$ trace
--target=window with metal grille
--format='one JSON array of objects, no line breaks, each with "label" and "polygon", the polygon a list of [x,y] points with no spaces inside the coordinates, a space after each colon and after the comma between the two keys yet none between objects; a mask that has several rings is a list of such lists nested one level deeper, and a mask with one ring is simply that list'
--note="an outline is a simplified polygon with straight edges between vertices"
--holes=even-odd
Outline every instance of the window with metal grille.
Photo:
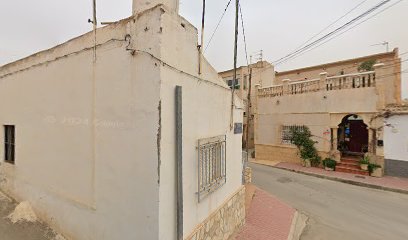
[{"label": "window with metal grille", "polygon": [[[235,89],[240,89],[240,79],[238,76],[235,82]],[[226,81],[226,82],[231,89],[232,89],[233,84],[234,86],[234,81],[233,79],[229,79],[227,80]]]},{"label": "window with metal grille", "polygon": [[226,135],[206,139],[202,139],[198,141],[198,200],[199,202],[203,199],[226,183]]},{"label": "window with metal grille", "polygon": [[292,132],[296,130],[300,131],[304,131],[306,128],[306,126],[302,125],[284,125],[283,127],[282,125],[281,136],[281,143],[284,144],[289,144],[287,145],[293,144],[292,141]]},{"label": "window with metal grille", "polygon": [[5,141],[5,161],[14,164],[15,162],[15,126],[11,125],[5,125],[4,128],[5,133],[4,137]]}]

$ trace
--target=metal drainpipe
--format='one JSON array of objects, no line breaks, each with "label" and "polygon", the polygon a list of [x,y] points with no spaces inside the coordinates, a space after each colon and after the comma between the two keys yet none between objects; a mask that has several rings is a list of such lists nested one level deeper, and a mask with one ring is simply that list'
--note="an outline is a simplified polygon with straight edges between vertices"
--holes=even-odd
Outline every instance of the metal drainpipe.
[{"label": "metal drainpipe", "polygon": [[177,171],[176,169],[177,175],[177,240],[183,240],[183,183],[182,178],[183,174],[182,167],[182,86],[176,86],[176,90],[175,99],[176,105],[175,109],[176,117],[176,151]]}]

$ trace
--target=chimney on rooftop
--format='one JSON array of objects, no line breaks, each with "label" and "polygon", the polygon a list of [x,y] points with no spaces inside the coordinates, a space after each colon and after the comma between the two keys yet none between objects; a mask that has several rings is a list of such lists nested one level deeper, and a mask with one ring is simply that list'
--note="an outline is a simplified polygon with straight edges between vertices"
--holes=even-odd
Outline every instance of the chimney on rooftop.
[{"label": "chimney on rooftop", "polygon": [[160,4],[164,5],[167,9],[175,13],[178,13],[179,7],[179,0],[133,0],[133,15],[136,15],[148,9],[155,7],[155,6]]}]

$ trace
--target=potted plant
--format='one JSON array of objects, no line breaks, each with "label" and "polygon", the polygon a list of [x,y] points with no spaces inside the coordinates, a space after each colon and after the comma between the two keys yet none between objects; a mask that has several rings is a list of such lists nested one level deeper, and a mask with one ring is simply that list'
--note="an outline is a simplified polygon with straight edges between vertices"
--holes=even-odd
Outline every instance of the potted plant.
[{"label": "potted plant", "polygon": [[330,171],[334,171],[337,164],[338,163],[334,160],[330,158],[325,158],[327,159],[323,160],[323,165],[325,168],[325,170]]},{"label": "potted plant", "polygon": [[375,177],[382,177],[383,175],[381,166],[377,164],[372,164],[371,162],[368,166],[368,169],[370,176]]},{"label": "potted plant", "polygon": [[370,158],[368,156],[364,156],[359,162],[360,166],[361,169],[366,171],[368,170],[368,166],[370,163]]},{"label": "potted plant", "polygon": [[311,160],[309,159],[304,159],[303,162],[303,166],[309,168],[311,167]]},{"label": "potted plant", "polygon": [[291,140],[292,142],[298,149],[300,156],[303,160],[303,166],[307,167],[311,167],[311,166],[315,167],[320,165],[321,159],[318,155],[317,150],[314,146],[316,142],[315,142],[311,139],[312,135],[308,127],[304,127],[302,128],[295,128],[291,130]]}]

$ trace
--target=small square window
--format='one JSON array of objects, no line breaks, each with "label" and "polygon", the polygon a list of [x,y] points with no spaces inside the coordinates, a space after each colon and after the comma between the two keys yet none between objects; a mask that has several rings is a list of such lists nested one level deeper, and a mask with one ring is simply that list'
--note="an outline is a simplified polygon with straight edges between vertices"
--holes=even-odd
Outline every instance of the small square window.
[{"label": "small square window", "polygon": [[4,154],[5,152],[4,158],[6,162],[14,164],[15,162],[15,126],[13,125],[5,125],[4,128],[4,133],[5,131],[4,137],[5,149]]}]

